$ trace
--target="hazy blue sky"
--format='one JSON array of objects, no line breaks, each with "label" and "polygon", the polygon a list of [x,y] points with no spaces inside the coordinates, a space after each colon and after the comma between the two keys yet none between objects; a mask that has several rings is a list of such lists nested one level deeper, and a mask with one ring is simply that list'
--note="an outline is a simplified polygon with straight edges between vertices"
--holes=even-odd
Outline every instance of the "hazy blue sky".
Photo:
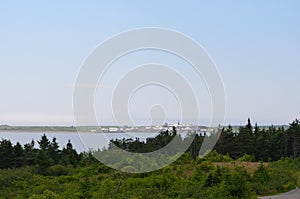
[{"label": "hazy blue sky", "polygon": [[[21,125],[73,125],[72,106],[72,99],[73,85],[81,64],[90,52],[100,43],[112,35],[134,28],[143,27],[160,27],[174,29],[191,37],[204,46],[218,67],[223,79],[226,91],[227,101],[226,123],[237,124],[243,124],[249,116],[259,124],[285,124],[300,116],[300,94],[299,89],[300,67],[300,1],[157,1],[29,1],[14,1],[2,0],[0,4],[0,92],[0,124]],[[136,115],[140,121],[144,121],[141,113]],[[102,121],[105,125],[110,122],[108,117]],[[175,114],[171,119],[177,119]],[[140,100],[144,96],[137,96]]]}]

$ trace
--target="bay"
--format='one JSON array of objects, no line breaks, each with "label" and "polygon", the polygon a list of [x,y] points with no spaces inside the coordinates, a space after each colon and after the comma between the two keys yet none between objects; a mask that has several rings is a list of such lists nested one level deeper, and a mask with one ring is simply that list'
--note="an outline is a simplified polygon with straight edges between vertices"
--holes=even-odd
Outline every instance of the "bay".
[{"label": "bay", "polygon": [[110,140],[113,139],[126,139],[131,138],[133,139],[138,138],[142,141],[145,141],[147,137],[154,137],[159,133],[155,132],[136,132],[124,133],[120,132],[108,133],[87,133],[67,132],[35,132],[13,131],[0,131],[0,139],[5,139],[10,140],[15,145],[18,141],[22,145],[29,143],[33,140],[35,141],[35,147],[38,148],[38,142],[43,134],[47,134],[46,135],[50,141],[54,136],[61,149],[67,145],[69,139],[77,152],[82,152],[90,150],[102,149],[103,147],[107,148]]}]

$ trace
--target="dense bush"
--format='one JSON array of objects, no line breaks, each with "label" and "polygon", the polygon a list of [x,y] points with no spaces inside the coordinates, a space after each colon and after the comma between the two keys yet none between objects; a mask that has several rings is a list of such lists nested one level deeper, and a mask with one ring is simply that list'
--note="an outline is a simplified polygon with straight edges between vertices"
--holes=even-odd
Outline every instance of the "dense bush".
[{"label": "dense bush", "polygon": [[[299,159],[293,160],[286,158],[267,164],[259,163],[255,163],[256,169],[252,172],[245,166],[243,166],[234,161],[228,162],[214,162],[209,158],[205,160],[198,160],[188,159],[189,155],[185,154],[182,158],[170,165],[160,170],[154,172],[138,174],[125,173],[111,169],[99,163],[94,163],[76,167],[59,165],[55,165],[48,167],[43,175],[34,167],[26,167],[14,169],[4,169],[0,170],[0,189],[1,193],[0,198],[109,198],[211,198],[255,198],[256,194],[263,195],[273,194],[293,189],[299,182]],[[218,157],[215,151],[207,157]]]}]

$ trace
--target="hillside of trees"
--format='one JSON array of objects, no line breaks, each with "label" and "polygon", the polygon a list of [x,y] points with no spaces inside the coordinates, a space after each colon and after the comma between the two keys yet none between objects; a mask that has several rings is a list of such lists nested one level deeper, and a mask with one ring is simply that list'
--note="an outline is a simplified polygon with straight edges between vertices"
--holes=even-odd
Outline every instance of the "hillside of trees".
[{"label": "hillside of trees", "polygon": [[[159,170],[152,172],[138,174],[121,172],[108,167],[96,160],[91,152],[77,153],[69,141],[65,147],[60,149],[55,138],[50,139],[44,134],[38,142],[40,148],[34,148],[34,142],[23,145],[18,143],[14,145],[8,140],[0,140],[0,198],[128,198],[257,198],[257,195],[270,195],[287,191],[300,185],[300,125],[298,120],[293,121],[287,129],[270,127],[266,129],[261,129],[256,125],[252,126],[249,119],[246,125],[239,128],[238,132],[234,132],[230,126],[222,130],[220,138],[213,151],[203,158],[198,157],[197,153],[204,137],[197,135],[188,150],[180,158],[170,165]],[[177,133],[175,128],[171,131],[166,131],[153,138],[148,138],[145,142],[135,139],[112,140],[112,142],[125,150],[138,152],[142,153],[152,151],[166,145]],[[177,142],[184,142],[189,137],[181,138]],[[166,158],[173,155],[166,152]],[[126,159],[121,161],[139,161]]]}]

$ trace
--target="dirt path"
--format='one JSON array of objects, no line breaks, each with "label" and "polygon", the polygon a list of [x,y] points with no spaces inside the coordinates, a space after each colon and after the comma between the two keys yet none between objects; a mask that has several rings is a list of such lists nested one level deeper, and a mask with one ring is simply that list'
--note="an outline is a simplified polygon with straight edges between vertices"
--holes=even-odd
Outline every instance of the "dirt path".
[{"label": "dirt path", "polygon": [[290,191],[286,193],[281,194],[273,196],[269,196],[259,197],[259,199],[300,199],[300,189],[298,188],[295,189]]}]

